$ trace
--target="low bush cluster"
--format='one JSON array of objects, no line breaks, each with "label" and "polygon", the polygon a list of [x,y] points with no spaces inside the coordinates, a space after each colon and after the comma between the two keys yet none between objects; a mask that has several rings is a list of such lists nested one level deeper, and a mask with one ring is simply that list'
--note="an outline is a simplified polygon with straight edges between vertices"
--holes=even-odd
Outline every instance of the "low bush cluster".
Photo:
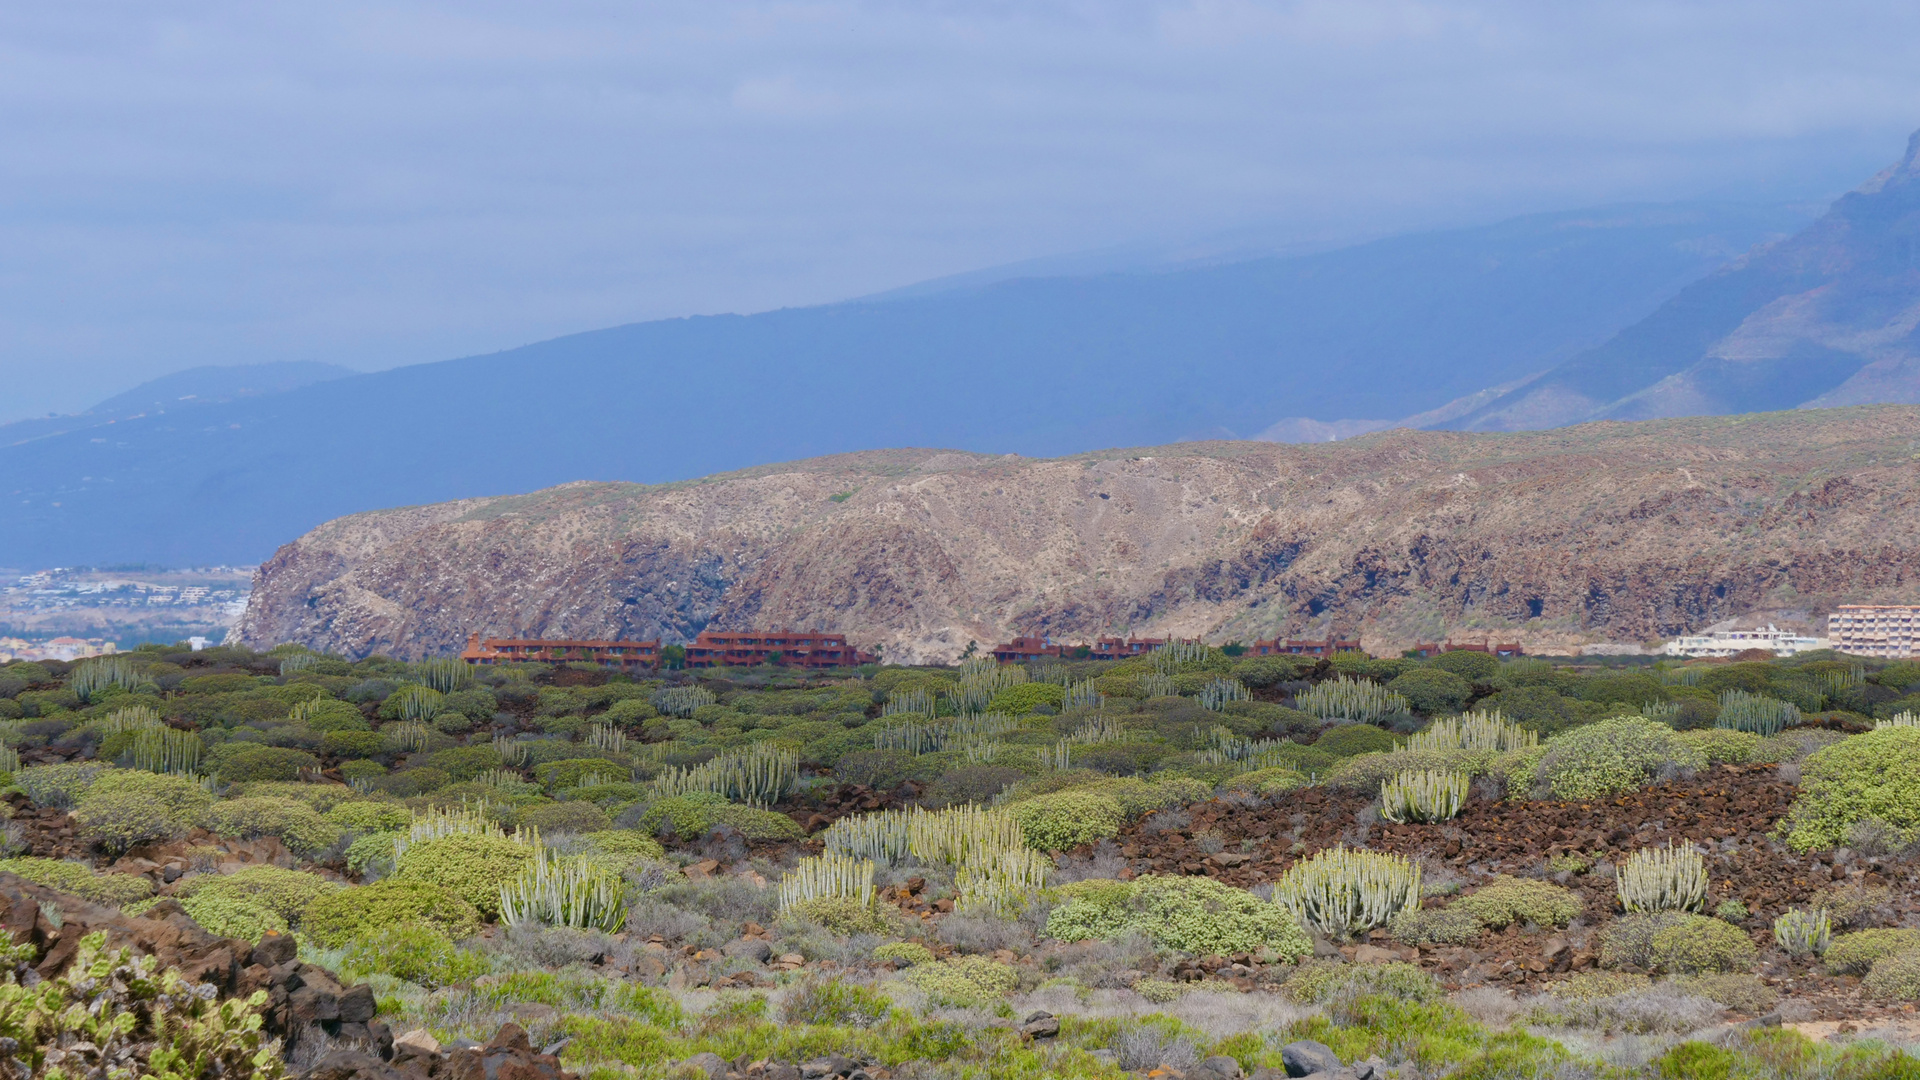
[{"label": "low bush cluster", "polygon": [[1267,950],[1289,961],[1312,952],[1311,941],[1290,910],[1206,877],[1147,875],[1130,882],[1093,879],[1061,886],[1062,903],[1053,909],[1046,924],[1047,935],[1062,940],[1115,939],[1137,932],[1165,948],[1197,953],[1226,954]]}]

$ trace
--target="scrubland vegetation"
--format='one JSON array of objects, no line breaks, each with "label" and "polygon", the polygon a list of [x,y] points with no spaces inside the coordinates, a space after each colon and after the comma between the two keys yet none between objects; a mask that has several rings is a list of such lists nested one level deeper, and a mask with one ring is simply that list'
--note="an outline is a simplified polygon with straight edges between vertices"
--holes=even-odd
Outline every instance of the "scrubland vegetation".
[{"label": "scrubland vegetation", "polygon": [[[510,1019],[586,1076],[668,1076],[694,1058],[800,1063],[833,1055],[896,1076],[1059,1076],[1280,1067],[1282,1045],[1304,1038],[1410,1076],[1920,1076],[1893,1022],[1920,999],[1920,928],[1911,855],[1920,838],[1920,664],[1864,665],[1828,654],[1783,661],[1588,668],[1459,652],[1428,660],[1244,658],[1193,646],[1114,663],[798,672],[775,668],[668,673],[642,681],[589,669],[343,660],[294,648],[186,652],[150,647],[117,659],[0,666],[0,770],[9,778],[3,872],[135,916],[169,899],[211,933],[253,941],[291,933],[303,958],[372,988],[391,1030],[483,1041]],[[193,1005],[164,1051],[267,1073],[254,1001]],[[0,991],[0,1036],[44,1054],[65,1004],[99,992],[68,977],[34,985],[23,944]],[[151,971],[137,977],[129,1017],[177,1007]],[[1778,1022],[1851,1020],[1844,1037],[1818,1044]],[[85,962],[106,971],[139,965],[95,943]]]}]

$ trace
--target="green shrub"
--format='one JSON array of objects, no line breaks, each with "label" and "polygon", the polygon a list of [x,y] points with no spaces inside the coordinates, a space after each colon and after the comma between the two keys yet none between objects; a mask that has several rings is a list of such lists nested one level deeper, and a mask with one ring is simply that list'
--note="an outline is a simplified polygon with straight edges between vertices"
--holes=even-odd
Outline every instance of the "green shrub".
[{"label": "green shrub", "polygon": [[1124,817],[1119,803],[1110,796],[1088,791],[1068,790],[1014,802],[1006,808],[1019,823],[1028,846],[1041,851],[1059,851],[1113,837],[1120,831]]},{"label": "green shrub", "polygon": [[1328,786],[1377,794],[1381,785],[1402,773],[1439,771],[1464,773],[1469,776],[1478,776],[1486,771],[1493,755],[1484,751],[1462,750],[1396,750],[1389,752],[1370,752],[1351,757],[1335,766],[1324,778]]},{"label": "green shrub", "polygon": [[636,828],[649,835],[657,835],[670,825],[674,834],[684,839],[691,839],[701,837],[711,828],[715,809],[726,804],[725,797],[711,792],[695,792],[690,794],[655,800],[647,806],[636,824]]},{"label": "green shrub", "polygon": [[395,840],[402,835],[399,831],[364,834],[352,841],[343,854],[349,871],[356,874],[375,872],[376,876],[391,872]]},{"label": "green shrub", "polygon": [[517,813],[515,819],[518,825],[539,829],[543,834],[557,832],[598,832],[610,828],[611,822],[606,812],[591,802],[572,800],[530,807]]},{"label": "green shrub", "polygon": [[87,864],[57,859],[26,856],[0,860],[0,872],[11,873],[46,888],[75,895],[96,903],[115,905],[125,905],[146,899],[152,895],[151,882],[143,876],[116,873],[98,874]]},{"label": "green shrub", "polygon": [[583,780],[595,777],[611,778],[615,782],[623,782],[631,778],[631,769],[624,764],[601,758],[571,758],[541,763],[532,769],[536,779],[552,792],[579,786]]},{"label": "green shrub", "polygon": [[214,799],[193,777],[147,772],[143,770],[109,770],[98,775],[80,798],[72,816],[86,838],[117,854],[139,845],[182,836],[206,814]]},{"label": "green shrub", "polygon": [[1884,957],[1874,962],[1863,980],[1863,985],[1870,995],[1881,1000],[1906,1002],[1920,1001],[1920,951],[1908,951]]},{"label": "green shrub", "polygon": [[1066,941],[1117,937],[1130,931],[1142,933],[1164,947],[1194,953],[1230,953],[1272,949],[1291,960],[1311,952],[1311,941],[1290,911],[1215,880],[1200,876],[1146,875],[1131,883],[1094,880],[1069,884],[1060,890],[1068,902],[1054,909],[1047,922],[1048,935]]},{"label": "green shrub", "polygon": [[582,838],[593,850],[604,855],[632,860],[663,857],[664,849],[658,841],[640,832],[633,830],[606,830],[588,834]]},{"label": "green shrub", "polygon": [[919,759],[906,751],[897,749],[862,749],[841,755],[834,764],[835,777],[846,783],[868,786],[880,790],[891,790],[906,781],[921,775],[925,771]]},{"label": "green shrub", "polygon": [[838,979],[809,976],[790,990],[782,1002],[780,1018],[784,1023],[862,1028],[872,1027],[884,1021],[892,1011],[892,1000],[870,988]]},{"label": "green shrub", "polygon": [[1743,971],[1752,967],[1757,960],[1757,949],[1745,932],[1720,920],[1705,916],[1690,914],[1658,931],[1652,937],[1650,956],[1653,967],[1670,973],[1686,974]]},{"label": "green shrub", "polygon": [[479,931],[481,919],[474,907],[439,885],[420,879],[389,878],[364,886],[338,890],[321,896],[308,905],[300,920],[303,932],[324,947],[337,948],[390,926],[408,923],[429,923],[456,940]]},{"label": "green shrub", "polygon": [[805,833],[798,823],[782,813],[736,804],[724,804],[712,808],[709,828],[724,827],[736,830],[746,839],[752,841],[784,841],[804,839]]},{"label": "green shrub", "polygon": [[94,762],[71,762],[60,764],[28,767],[12,773],[12,783],[20,788],[36,805],[48,807],[71,807],[97,776],[108,768],[105,764]]},{"label": "green shrub", "polygon": [[440,771],[453,781],[472,780],[481,774],[500,767],[499,753],[489,744],[482,744],[446,749],[429,753],[422,764]]},{"label": "green shrub", "polygon": [[1802,762],[1801,792],[1786,818],[1789,845],[1799,852],[1845,845],[1851,827],[1869,819],[1883,823],[1907,843],[1920,836],[1920,727],[1886,727],[1848,738],[1811,754]]},{"label": "green shrub", "polygon": [[371,731],[370,724],[358,708],[347,702],[324,698],[302,707],[305,725],[313,731],[324,733],[338,731]]},{"label": "green shrub", "polygon": [[405,806],[398,803],[368,800],[341,803],[324,813],[325,820],[340,829],[358,833],[384,832],[407,828],[411,823],[414,814]]},{"label": "green shrub", "polygon": [[1401,962],[1378,964],[1308,963],[1285,980],[1283,988],[1287,995],[1300,1003],[1314,1005],[1327,1004],[1362,996],[1383,996],[1414,1003],[1433,1003],[1445,997],[1444,989],[1438,981],[1415,965]]},{"label": "green shrub", "polygon": [[906,981],[918,988],[935,1004],[974,1008],[988,1008],[1000,1002],[1018,986],[1018,976],[1012,967],[978,956],[968,956],[913,966],[903,974]]},{"label": "green shrub", "polygon": [[1667,911],[1626,916],[1617,921],[1603,936],[1601,955],[1603,964],[1614,967],[1630,965],[1677,974],[1694,974],[1747,970],[1757,961],[1757,950],[1745,932],[1718,919],[1691,913]]},{"label": "green shrub", "polygon": [[1543,927],[1563,926],[1581,913],[1583,905],[1578,896],[1570,890],[1542,881],[1500,875],[1474,893],[1455,902],[1452,906],[1470,914],[1486,927],[1500,930],[1513,923],[1531,924]]},{"label": "green shrub", "polygon": [[888,942],[874,949],[872,959],[883,962],[901,962],[908,966],[931,962],[936,958],[931,950],[918,942]]},{"label": "green shrub", "polygon": [[1397,744],[1392,734],[1383,729],[1370,724],[1344,723],[1328,727],[1312,745],[1317,749],[1327,752],[1337,758],[1351,757],[1363,753],[1394,751]]},{"label": "green shrub", "polygon": [[1725,728],[1703,728],[1679,733],[1679,741],[1699,752],[1712,764],[1728,763],[1741,764],[1776,761],[1782,756],[1783,747],[1757,734]]},{"label": "green shrub", "polygon": [[410,845],[396,862],[396,877],[405,880],[424,881],[446,889],[489,918],[498,915],[501,886],[518,877],[535,856],[532,846],[506,837],[481,834],[455,834]]},{"label": "green shrub", "polygon": [[1696,769],[1705,767],[1705,756],[1679,739],[1677,733],[1663,724],[1637,717],[1622,717],[1579,727],[1551,739],[1540,765],[1540,775],[1554,797],[1565,800],[1601,798],[1633,791],[1652,783],[1665,768]]},{"label": "green shrub", "polygon": [[875,906],[861,903],[857,898],[843,896],[820,896],[808,899],[799,900],[785,906],[781,911],[782,919],[820,926],[837,935],[848,936],[861,933],[884,934],[892,929],[886,915]]},{"label": "green shrub", "polygon": [[1227,782],[1225,786],[1229,791],[1241,791],[1269,798],[1277,798],[1308,784],[1308,778],[1290,768],[1276,767],[1255,770],[1235,777]]},{"label": "green shrub", "polygon": [[1920,930],[1908,929],[1871,929],[1841,935],[1833,938],[1823,957],[1823,963],[1831,974],[1863,975],[1880,959],[1898,954],[1920,950]]},{"label": "green shrub", "polygon": [[1453,673],[1433,667],[1425,667],[1408,672],[1387,683],[1387,689],[1403,696],[1415,711],[1428,715],[1456,713],[1463,709],[1472,695],[1472,686],[1468,681]]},{"label": "green shrub", "polygon": [[993,696],[986,711],[1017,717],[1031,713],[1037,706],[1044,705],[1059,708],[1064,700],[1064,689],[1060,684],[1029,682],[1006,688]]},{"label": "green shrub", "polygon": [[384,734],[369,731],[337,730],[324,733],[320,747],[323,752],[340,759],[360,759],[376,757],[394,748]]},{"label": "green shrub", "polygon": [[229,743],[215,747],[210,756],[220,778],[231,783],[277,780],[288,781],[297,779],[303,771],[319,770],[319,760],[312,755],[296,749],[252,744]]},{"label": "green shrub", "polygon": [[283,933],[289,931],[286,920],[264,906],[242,898],[203,892],[183,899],[180,904],[190,917],[209,933],[219,937],[239,938],[257,944],[268,932]]},{"label": "green shrub", "polygon": [[354,938],[341,961],[341,975],[357,981],[372,975],[386,975],[430,989],[468,983],[488,972],[491,966],[484,952],[459,948],[441,927],[431,924],[396,923],[379,928]]},{"label": "green shrub", "polygon": [[293,853],[304,858],[312,858],[337,844],[342,831],[308,806],[292,799],[269,797],[249,797],[217,803],[206,813],[207,828],[221,835],[248,838],[275,835]]},{"label": "green shrub", "polygon": [[213,897],[258,905],[287,923],[297,923],[306,909],[318,898],[343,888],[338,884],[311,873],[269,866],[248,867],[230,875],[198,875],[185,879],[178,895],[189,897]]},{"label": "green shrub", "polygon": [[1456,650],[1443,653],[1429,661],[1431,667],[1451,673],[1473,683],[1490,683],[1501,670],[1501,661],[1491,653],[1468,650]]},{"label": "green shrub", "polygon": [[1463,945],[1477,941],[1483,930],[1482,922],[1476,915],[1456,905],[1442,908],[1409,910],[1395,916],[1388,926],[1388,931],[1393,938],[1405,944],[1416,945],[1429,943]]},{"label": "green shrub", "polygon": [[1709,999],[1728,1008],[1754,1016],[1768,1012],[1778,1000],[1779,994],[1758,977],[1748,973],[1720,973],[1716,974],[1681,975],[1673,976],[1665,980],[1666,984],[1684,993]]}]

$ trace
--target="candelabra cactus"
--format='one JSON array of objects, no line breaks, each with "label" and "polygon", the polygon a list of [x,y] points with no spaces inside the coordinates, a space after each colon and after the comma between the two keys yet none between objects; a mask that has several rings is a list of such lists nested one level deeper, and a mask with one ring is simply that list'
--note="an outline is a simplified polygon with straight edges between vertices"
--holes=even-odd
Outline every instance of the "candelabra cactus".
[{"label": "candelabra cactus", "polygon": [[1398,914],[1416,909],[1420,900],[1420,865],[1402,856],[1366,850],[1336,847],[1295,865],[1275,886],[1274,901],[1290,909],[1302,922],[1340,940],[1385,924]]},{"label": "candelabra cactus", "polygon": [[1631,912],[1685,911],[1697,912],[1704,909],[1708,887],[1708,879],[1704,855],[1690,843],[1676,848],[1670,843],[1662,848],[1644,848],[1630,855],[1619,868],[1617,876],[1617,895],[1624,910]]},{"label": "candelabra cactus", "polygon": [[1448,770],[1422,770],[1398,773],[1383,783],[1380,793],[1382,819],[1396,823],[1428,823],[1448,820],[1458,815],[1465,805],[1471,781],[1465,774]]}]

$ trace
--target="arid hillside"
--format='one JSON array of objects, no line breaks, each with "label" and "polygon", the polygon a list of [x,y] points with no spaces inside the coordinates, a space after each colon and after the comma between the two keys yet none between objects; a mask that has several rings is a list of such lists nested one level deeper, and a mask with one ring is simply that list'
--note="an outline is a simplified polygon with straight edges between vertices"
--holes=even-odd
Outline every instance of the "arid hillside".
[{"label": "arid hillside", "polygon": [[345,654],[414,657],[456,649],[467,633],[689,638],[703,627],[779,626],[841,630],[893,660],[951,660],[972,640],[985,645],[1018,631],[1082,637],[1105,629],[1226,639],[1357,631],[1375,653],[1442,636],[1518,640],[1540,650],[1666,635],[1765,607],[1920,599],[1920,406],[1888,406],[1606,424],[1512,434],[1392,431],[1335,444],[1194,443],[1038,460],[907,448],[823,458],[658,486],[583,482],[529,494],[359,514],[335,520],[282,547],[259,571],[240,635],[254,646],[290,641]]}]

